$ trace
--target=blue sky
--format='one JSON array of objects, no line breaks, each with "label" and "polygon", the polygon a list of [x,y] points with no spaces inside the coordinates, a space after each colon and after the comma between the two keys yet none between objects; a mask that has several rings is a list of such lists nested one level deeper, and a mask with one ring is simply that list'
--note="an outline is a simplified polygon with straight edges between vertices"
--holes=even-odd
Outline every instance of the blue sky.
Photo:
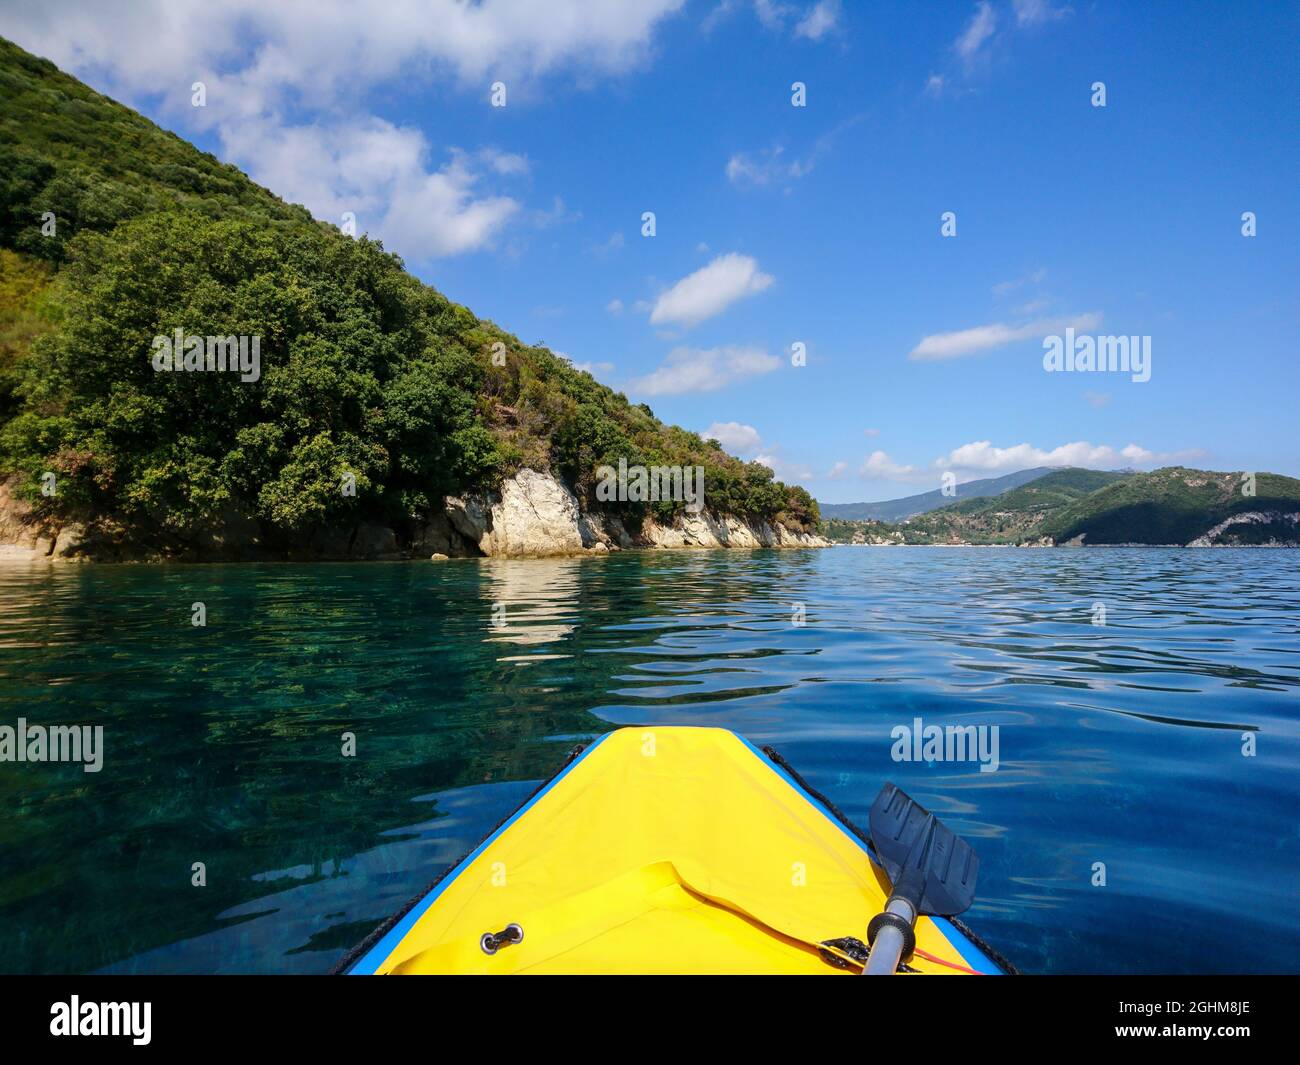
[{"label": "blue sky", "polygon": [[[426,281],[529,342],[544,342],[669,421],[713,434],[833,503],[932,490],[947,469],[963,480],[1046,463],[1149,468],[1170,463],[1300,474],[1297,225],[1300,8],[1293,4],[1088,3],[1041,0],[901,4],[693,0],[398,2],[372,6],[332,3],[0,4],[0,31],[336,223],[349,211]],[[1042,339],[1070,325],[1080,333],[1150,336],[1151,379],[1140,384],[1121,373],[1045,373]],[[207,106],[192,107],[193,82],[205,82]],[[791,106],[793,82],[806,84],[806,107]],[[956,213],[956,236],[941,236],[941,215]],[[641,236],[644,211],[656,213],[656,236]],[[806,344],[806,366],[790,365],[793,343]],[[491,106],[493,82],[505,83],[506,106]],[[1255,212],[1257,236],[1241,235],[1245,211]],[[1106,107],[1091,105],[1096,81],[1105,82]]]}]

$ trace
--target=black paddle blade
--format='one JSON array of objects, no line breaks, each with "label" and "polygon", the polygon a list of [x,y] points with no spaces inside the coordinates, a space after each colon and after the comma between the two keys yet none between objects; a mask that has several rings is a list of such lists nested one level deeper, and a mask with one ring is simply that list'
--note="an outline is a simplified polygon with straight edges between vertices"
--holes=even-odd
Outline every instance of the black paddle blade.
[{"label": "black paddle blade", "polygon": [[893,784],[886,783],[877,797],[870,811],[870,832],[877,856],[890,878],[894,895],[906,897],[921,914],[951,916],[965,911],[973,901],[979,865],[978,857],[969,845]]}]

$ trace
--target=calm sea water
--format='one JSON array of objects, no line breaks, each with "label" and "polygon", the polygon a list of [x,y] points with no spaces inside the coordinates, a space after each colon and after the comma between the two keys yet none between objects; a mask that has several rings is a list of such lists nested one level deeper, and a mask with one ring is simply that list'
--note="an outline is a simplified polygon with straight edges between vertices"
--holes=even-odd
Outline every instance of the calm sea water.
[{"label": "calm sea water", "polygon": [[[0,568],[0,722],[104,724],[105,767],[96,775],[68,765],[0,764],[0,971],[320,972],[482,837],[562,762],[573,742],[625,724],[720,724],[777,750],[860,825],[881,782],[893,779],[972,841],[984,862],[970,925],[1024,970],[1085,972],[1298,971],[1300,960],[1300,551],[837,549],[827,551],[630,553],[604,559],[335,565]],[[927,724],[999,725],[1000,768],[983,774],[976,763],[895,763],[890,729],[919,717]],[[344,731],[357,735],[357,757],[339,756]],[[191,887],[192,862],[206,863],[207,887]],[[206,604],[207,628],[190,625],[194,602]],[[1105,863],[1106,886],[1092,885],[1096,862]],[[1094,626],[1094,603],[1104,604],[1107,625]]]}]

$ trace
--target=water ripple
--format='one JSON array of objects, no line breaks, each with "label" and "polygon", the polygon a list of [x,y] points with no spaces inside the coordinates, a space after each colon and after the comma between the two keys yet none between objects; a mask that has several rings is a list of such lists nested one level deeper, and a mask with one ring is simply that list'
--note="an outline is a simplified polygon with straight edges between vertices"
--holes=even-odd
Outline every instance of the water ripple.
[{"label": "water ripple", "polygon": [[[602,559],[347,565],[0,568],[0,722],[104,724],[106,755],[99,775],[64,765],[0,764],[0,917],[16,934],[0,938],[0,971],[319,971],[473,844],[560,762],[574,741],[623,724],[718,724],[777,747],[804,776],[860,823],[883,780],[893,779],[975,841],[984,865],[971,924],[1024,969],[1050,971],[1290,971],[1300,948],[1300,831],[1296,826],[1300,756],[1300,553],[1282,551],[847,549],[829,551],[629,553]],[[896,761],[893,731],[915,723],[999,728],[998,769],[982,773],[978,762]],[[191,887],[193,862],[206,863],[208,887]],[[190,625],[192,603],[206,603],[208,626]],[[355,737],[356,757],[342,756],[345,732]]]}]

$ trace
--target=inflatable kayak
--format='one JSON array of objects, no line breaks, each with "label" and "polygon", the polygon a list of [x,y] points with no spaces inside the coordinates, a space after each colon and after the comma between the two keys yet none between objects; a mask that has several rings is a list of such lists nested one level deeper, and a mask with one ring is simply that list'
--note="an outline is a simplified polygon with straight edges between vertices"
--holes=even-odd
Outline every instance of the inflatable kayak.
[{"label": "inflatable kayak", "polygon": [[[843,974],[863,971],[872,919],[892,927],[884,934],[903,942],[897,972],[932,974],[998,974],[1006,965],[963,926],[939,916],[885,917],[885,909],[900,910],[890,882],[922,874],[902,868],[906,852],[914,865],[944,859],[948,884],[928,880],[910,905],[919,913],[958,912],[930,903],[968,874],[973,893],[974,856],[956,874],[942,825],[895,788],[889,813],[902,813],[891,836],[901,858],[878,864],[867,840],[769,750],[763,753],[728,730],[696,727],[622,728],[574,751],[567,765],[462,861],[346,957],[337,970],[353,974]],[[926,838],[915,844],[917,824]]]}]

